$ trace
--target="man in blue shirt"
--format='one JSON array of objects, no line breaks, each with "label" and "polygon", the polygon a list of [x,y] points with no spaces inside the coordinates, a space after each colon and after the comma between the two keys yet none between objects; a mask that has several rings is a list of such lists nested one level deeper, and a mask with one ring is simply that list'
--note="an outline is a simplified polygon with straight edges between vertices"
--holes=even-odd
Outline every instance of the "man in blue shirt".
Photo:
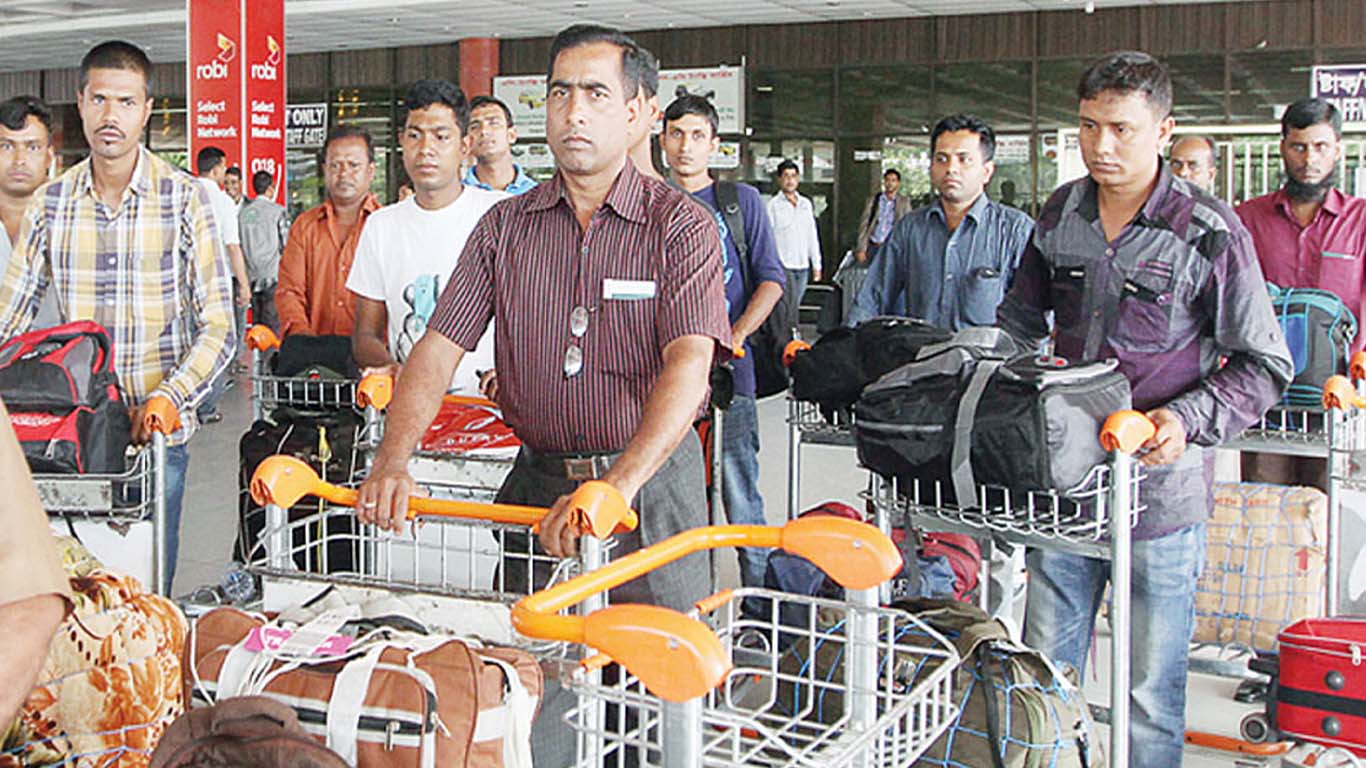
[{"label": "man in blue shirt", "polygon": [[525,173],[521,167],[512,162],[511,147],[516,142],[517,134],[509,108],[498,99],[488,96],[478,96],[471,100],[468,132],[471,142],[470,152],[476,157],[476,164],[468,168],[462,179],[462,184],[487,190],[504,191],[512,195],[519,195],[535,187],[538,183]]},{"label": "man in blue shirt", "polygon": [[[738,349],[746,346],[746,339],[760,327],[782,297],[786,277],[759,191],[745,184],[714,183],[708,169],[709,160],[719,147],[717,111],[705,97],[687,94],[673,101],[665,111],[665,127],[661,142],[674,184],[689,192],[713,214],[721,235],[726,300],[734,345]],[[728,520],[733,524],[767,524],[757,486],[759,441],[755,398],[756,386],[752,350],[746,349],[747,354],[733,361],[735,396],[722,425],[722,489]],[[741,553],[741,575],[744,586],[762,586],[766,564],[767,550],[746,548]],[[727,196],[737,200],[744,225],[743,234],[730,231],[723,210]],[[718,203],[718,187],[722,184],[729,184],[732,190],[723,190]]]},{"label": "man in blue shirt", "polygon": [[868,275],[847,320],[851,327],[877,315],[908,315],[951,330],[995,324],[996,308],[1005,295],[1033,228],[1033,221],[1022,212],[991,200],[984,191],[994,172],[995,135],[991,127],[973,115],[959,114],[941,119],[932,131],[931,180],[939,199],[905,216],[896,224],[877,258],[871,261]]}]

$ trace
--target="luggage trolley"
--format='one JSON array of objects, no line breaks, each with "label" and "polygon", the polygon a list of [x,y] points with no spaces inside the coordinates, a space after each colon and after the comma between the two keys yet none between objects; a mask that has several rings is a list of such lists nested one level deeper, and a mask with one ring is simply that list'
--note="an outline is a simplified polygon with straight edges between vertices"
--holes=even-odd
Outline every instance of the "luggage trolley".
[{"label": "luggage trolley", "polygon": [[274,407],[285,406],[308,410],[332,410],[351,407],[356,399],[357,379],[327,379],[304,376],[292,377],[275,376],[270,369],[268,351],[279,349],[281,341],[268,326],[254,325],[245,334],[246,343],[251,351],[252,413],[253,422],[264,419]]},{"label": "luggage trolley", "polygon": [[[1336,374],[1324,384],[1323,405],[1327,411],[1328,509],[1325,606],[1324,620],[1308,618],[1281,632],[1281,641],[1294,640],[1300,660],[1300,677],[1311,668],[1302,658],[1316,655],[1325,660],[1336,657],[1344,670],[1360,667],[1361,645],[1349,638],[1366,636],[1360,631],[1335,636],[1334,617],[1366,612],[1366,564],[1363,525],[1343,526],[1344,518],[1357,521],[1366,514],[1366,483],[1353,469],[1354,459],[1366,451],[1366,375],[1366,355],[1353,356],[1350,378]],[[1340,672],[1336,681],[1331,673],[1321,679],[1294,681],[1295,699],[1282,694],[1281,662],[1275,657],[1255,659],[1250,666],[1272,678],[1265,711],[1247,714],[1240,724],[1240,735],[1249,742],[1260,743],[1290,736],[1327,748],[1344,747],[1361,757],[1359,717],[1350,716],[1359,705],[1360,693],[1344,683]],[[1303,708],[1318,709],[1323,716],[1306,729],[1302,713],[1293,734],[1283,734],[1276,712],[1281,701]],[[1341,553],[1353,553],[1351,567],[1343,568]],[[1337,623],[1353,624],[1353,618],[1337,618]],[[1319,625],[1323,625],[1322,637],[1317,637]]]},{"label": "luggage trolley", "polygon": [[[802,448],[804,444],[852,448],[856,445],[853,436],[852,412],[837,413],[833,422],[827,420],[821,413],[818,405],[796,399],[788,392],[788,417],[787,520],[796,519],[801,512],[800,503],[800,487]],[[790,366],[793,355],[812,346],[805,341],[795,340],[788,344],[784,351],[784,364]]]},{"label": "luggage trolley", "polygon": [[[706,766],[906,766],[914,762],[957,717],[951,684],[959,659],[948,641],[907,612],[877,606],[877,586],[900,570],[900,557],[891,539],[871,526],[848,519],[823,517],[794,520],[783,526],[714,526],[690,530],[518,602],[512,613],[518,632],[536,638],[586,644],[599,652],[580,663],[566,682],[580,700],[566,717],[576,732],[579,767],[634,764],[678,768]],[[562,609],[694,552],[733,546],[778,547],[810,559],[848,591],[844,602],[751,588],[724,591],[700,601],[689,616],[658,606],[616,605],[577,618],[557,615]],[[839,662],[828,670],[790,662],[794,648]],[[603,682],[614,663],[615,681]]]},{"label": "luggage trolley", "polygon": [[[1153,423],[1137,411],[1120,411],[1107,418],[1098,437],[1109,454],[1108,461],[1093,468],[1077,487],[1064,492],[1052,491],[1021,492],[990,485],[978,485],[975,506],[961,506],[951,501],[952,483],[912,481],[909,488],[874,476],[869,496],[874,503],[879,527],[889,531],[895,518],[910,527],[959,532],[977,536],[988,535],[1019,545],[1068,551],[1089,557],[1111,559],[1112,664],[1110,694],[1110,765],[1128,766],[1129,683],[1130,665],[1116,661],[1130,658],[1131,594],[1131,532],[1143,507],[1138,497],[1141,474],[1136,467],[1133,453],[1156,432]],[[984,572],[981,582],[984,593],[988,582]]]},{"label": "luggage trolley", "polygon": [[[564,561],[533,551],[533,537],[516,540],[548,512],[542,508],[417,497],[410,498],[409,520],[437,531],[439,535],[417,539],[358,524],[344,529],[316,523],[353,514],[357,490],[322,481],[308,464],[292,457],[274,456],[261,463],[252,478],[253,500],[265,506],[268,523],[247,569],[262,578],[263,611],[278,611],[307,602],[331,589],[349,603],[394,609],[393,597],[401,597],[400,611],[411,611],[427,626],[500,644],[513,644],[509,613],[512,602],[540,588],[601,564],[612,547],[611,534],[634,529],[638,519],[618,493],[597,483],[587,483],[574,493],[575,524],[582,533],[579,558]],[[315,496],[329,503],[325,510],[290,522],[287,510],[306,496]],[[486,540],[459,536],[470,526],[490,533]],[[552,656],[561,646],[530,649]],[[457,548],[454,541],[476,542],[466,549]],[[440,567],[426,568],[426,560]],[[349,554],[339,557],[339,547]]]},{"label": "luggage trolley", "polygon": [[144,425],[152,436],[152,442],[131,454],[126,471],[120,474],[84,474],[78,475],[34,474],[34,481],[55,533],[74,535],[105,566],[134,576],[152,592],[167,596],[170,586],[162,583],[172,564],[167,563],[166,455],[167,437],[180,428],[180,415],[168,399],[157,395],[148,401],[144,413]]}]

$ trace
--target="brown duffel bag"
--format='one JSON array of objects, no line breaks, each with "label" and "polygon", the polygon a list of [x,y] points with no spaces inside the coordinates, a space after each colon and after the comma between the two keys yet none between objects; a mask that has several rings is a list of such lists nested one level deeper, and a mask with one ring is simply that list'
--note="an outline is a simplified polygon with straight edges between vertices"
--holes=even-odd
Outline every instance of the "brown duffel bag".
[{"label": "brown duffel bag", "polygon": [[367,634],[339,656],[302,658],[249,650],[249,638],[256,628],[269,628],[264,617],[229,608],[218,608],[196,621],[185,656],[186,698],[194,706],[204,706],[232,696],[261,694],[291,706],[304,730],[353,765],[394,767],[455,766],[530,768],[530,729],[542,692],[541,668],[532,655],[517,649],[484,646],[473,640],[384,629]]},{"label": "brown duffel bag", "polygon": [[179,717],[166,731],[151,758],[150,768],[200,768],[204,766],[255,766],[259,768],[348,768],[340,756],[318,743],[303,730],[293,709],[265,696],[247,696],[228,699],[216,705],[192,710]]}]

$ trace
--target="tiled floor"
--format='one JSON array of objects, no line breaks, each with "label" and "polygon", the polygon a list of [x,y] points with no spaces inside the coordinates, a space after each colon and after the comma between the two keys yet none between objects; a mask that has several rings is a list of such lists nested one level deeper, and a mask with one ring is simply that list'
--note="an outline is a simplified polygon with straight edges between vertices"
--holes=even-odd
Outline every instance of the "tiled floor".
[{"label": "tiled floor", "polygon": [[[250,423],[249,382],[244,378],[226,394],[222,406],[224,421],[205,428],[193,441],[176,588],[180,595],[199,585],[217,582],[227,564],[236,532],[238,440]],[[850,449],[810,446],[804,449],[801,498],[806,507],[830,498],[857,502],[857,493],[864,488],[865,476],[857,467]],[[779,398],[760,403],[761,444],[761,491],[766,501],[769,521],[780,522],[785,511],[787,454],[786,403]],[[1230,736],[1236,735],[1239,718],[1252,707],[1232,702],[1231,695],[1235,682],[1193,674],[1190,684],[1189,727]],[[1184,765],[1194,768],[1212,768],[1216,766],[1252,766],[1269,764],[1228,754],[1190,748]],[[1108,640],[1103,636],[1097,646],[1099,657],[1085,683],[1094,701],[1104,701],[1107,692]],[[733,583],[738,580],[733,559],[724,558],[722,577]]]}]

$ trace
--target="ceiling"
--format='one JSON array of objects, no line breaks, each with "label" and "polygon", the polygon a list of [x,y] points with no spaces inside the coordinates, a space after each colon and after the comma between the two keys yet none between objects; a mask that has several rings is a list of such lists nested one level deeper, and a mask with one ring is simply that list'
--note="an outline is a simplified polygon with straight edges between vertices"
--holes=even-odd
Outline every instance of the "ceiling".
[{"label": "ceiling", "polygon": [[[432,44],[468,37],[529,37],[549,35],[570,23],[592,21],[632,30],[770,23],[789,23],[956,14],[1072,9],[1081,13],[1088,4],[1094,7],[1182,4],[1192,0],[1030,0],[736,0],[286,0],[287,47],[290,53]],[[0,72],[74,66],[92,42],[119,37],[143,46],[155,62],[185,61],[185,0],[0,0]]]}]

